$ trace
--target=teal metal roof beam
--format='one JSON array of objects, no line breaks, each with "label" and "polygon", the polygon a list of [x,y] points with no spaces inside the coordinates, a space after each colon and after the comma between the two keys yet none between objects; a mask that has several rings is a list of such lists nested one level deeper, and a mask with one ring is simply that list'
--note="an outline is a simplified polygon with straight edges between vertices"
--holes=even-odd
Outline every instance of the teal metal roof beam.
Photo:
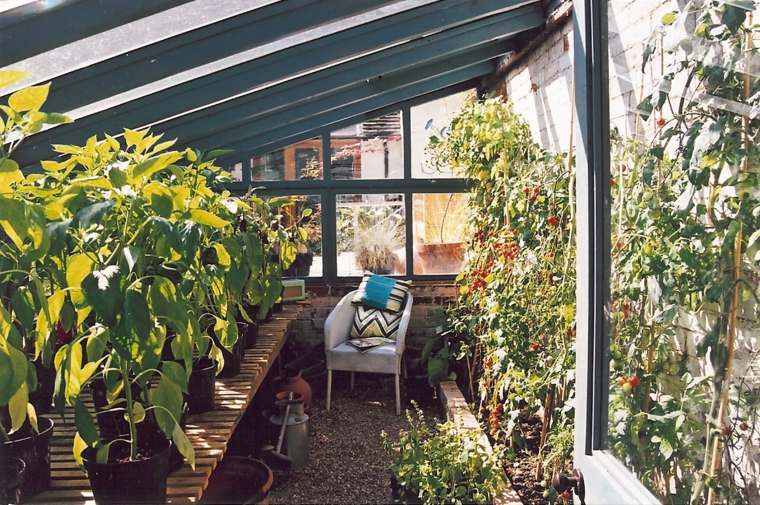
[{"label": "teal metal roof beam", "polygon": [[69,111],[87,104],[96,102],[123,92],[232,55],[275,40],[288,34],[361,13],[370,9],[389,4],[393,0],[353,0],[349,2],[341,0],[283,0],[192,30],[63,75],[52,80],[52,93],[46,106],[50,110]]},{"label": "teal metal roof beam", "polygon": [[368,112],[391,106],[437,90],[447,88],[453,85],[488,75],[494,71],[496,66],[495,61],[487,61],[460,68],[401,87],[397,87],[385,93],[306,117],[295,118],[288,124],[281,127],[260,133],[253,130],[248,130],[251,135],[235,142],[213,145],[204,143],[204,148],[221,147],[233,149],[237,152],[259,151],[264,150],[278,142],[282,139],[296,137],[341,122],[347,122],[359,118]]},{"label": "teal metal roof beam", "polygon": [[63,0],[51,1],[37,0],[0,13],[0,67],[22,60],[60,46],[64,45],[185,3],[191,0],[156,0],[146,1],[124,0]]},{"label": "teal metal roof beam", "polygon": [[[480,62],[487,62],[488,68],[492,66],[491,60],[504,52],[504,42],[494,42],[478,48],[398,72],[385,75],[349,88],[294,104],[289,107],[261,116],[256,119],[233,125],[229,128],[207,136],[194,138],[188,141],[180,136],[181,143],[204,149],[235,143],[250,136],[252,131],[257,135],[265,135],[291,123],[304,120],[330,110],[351,110],[345,108],[368,99],[392,94],[394,90],[403,88]],[[175,133],[169,130],[167,137],[173,138]],[[155,131],[164,131],[157,127]],[[423,89],[423,92],[434,91]]]},{"label": "teal metal roof beam", "polygon": [[272,53],[263,57],[198,78],[79,119],[71,124],[58,126],[42,132],[28,139],[16,153],[17,160],[25,167],[51,155],[49,144],[54,143],[82,144],[91,134],[107,132],[116,135],[124,127],[132,128],[157,122],[231,97],[312,69],[397,43],[424,36],[501,12],[506,12],[530,4],[539,4],[539,0],[442,0],[412,9]]},{"label": "teal metal roof beam", "polygon": [[[439,62],[446,68],[450,68],[450,62],[446,61],[452,56],[470,51],[465,57],[458,60],[468,64],[493,58],[505,52],[504,40],[528,29],[542,25],[543,17],[540,6],[533,4],[507,13],[503,13],[423,38],[418,39],[330,67],[223,103],[167,122],[154,125],[154,130],[165,132],[168,138],[178,138],[184,143],[194,145],[195,139],[208,136],[217,131],[229,130],[242,123],[253,124],[260,121],[265,127],[275,123],[288,111],[303,104],[308,108],[311,102],[329,95],[340,93],[333,101],[358,93],[376,90],[375,82],[389,74],[406,69],[414,70],[423,65]],[[484,41],[503,41],[490,43],[484,48]]]}]

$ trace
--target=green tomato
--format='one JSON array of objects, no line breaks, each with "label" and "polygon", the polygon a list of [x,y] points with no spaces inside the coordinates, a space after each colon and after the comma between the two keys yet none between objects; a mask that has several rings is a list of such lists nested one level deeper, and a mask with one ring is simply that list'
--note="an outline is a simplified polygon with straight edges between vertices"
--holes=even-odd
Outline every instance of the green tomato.
[{"label": "green tomato", "polygon": [[614,359],[610,361],[610,367],[612,370],[619,371],[623,369],[623,364],[619,361],[615,359]]},{"label": "green tomato", "polygon": [[632,385],[628,382],[627,381],[624,385],[623,383],[622,389],[625,394],[629,394],[631,393],[633,389]]}]

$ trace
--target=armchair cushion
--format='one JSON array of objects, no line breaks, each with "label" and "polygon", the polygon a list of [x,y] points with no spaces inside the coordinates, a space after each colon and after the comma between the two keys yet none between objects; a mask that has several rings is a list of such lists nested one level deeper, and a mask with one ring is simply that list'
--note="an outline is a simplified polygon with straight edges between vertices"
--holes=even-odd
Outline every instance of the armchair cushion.
[{"label": "armchair cushion", "polygon": [[332,370],[339,370],[360,372],[383,373],[398,373],[400,365],[400,361],[395,345],[384,345],[375,347],[363,353],[347,342],[343,342],[335,348],[327,353],[327,367]]},{"label": "armchair cushion", "polygon": [[394,313],[372,308],[368,308],[361,305],[357,305],[351,331],[351,338],[382,337],[395,340],[397,332],[401,322],[403,313]]},{"label": "armchair cushion", "polygon": [[401,312],[411,284],[410,282],[398,280],[378,275],[371,274],[365,275],[352,301],[353,305],[362,305],[395,313]]}]

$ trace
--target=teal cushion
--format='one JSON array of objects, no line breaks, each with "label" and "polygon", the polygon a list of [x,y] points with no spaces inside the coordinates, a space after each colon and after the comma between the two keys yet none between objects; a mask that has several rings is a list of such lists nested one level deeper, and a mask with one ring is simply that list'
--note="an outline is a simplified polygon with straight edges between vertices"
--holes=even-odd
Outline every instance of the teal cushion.
[{"label": "teal cushion", "polygon": [[400,312],[403,307],[406,296],[412,283],[378,275],[370,274],[364,277],[353,299],[352,303],[356,305],[362,305],[368,307],[395,313]]}]

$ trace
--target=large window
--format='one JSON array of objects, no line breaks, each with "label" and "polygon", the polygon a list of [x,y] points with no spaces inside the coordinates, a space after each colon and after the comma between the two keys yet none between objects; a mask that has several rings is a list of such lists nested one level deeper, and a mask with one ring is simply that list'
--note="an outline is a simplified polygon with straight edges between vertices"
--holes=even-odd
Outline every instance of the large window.
[{"label": "large window", "polygon": [[368,272],[417,278],[452,276],[459,272],[463,259],[466,213],[466,180],[459,178],[451,167],[441,167],[427,157],[426,148],[431,136],[445,135],[449,123],[464,103],[475,96],[474,90],[466,89],[447,94],[440,93],[402,104],[397,109],[345,120],[329,128],[306,134],[304,139],[241,156],[243,160],[230,165],[239,191],[253,186],[261,195],[295,195],[299,209],[307,205],[313,209],[308,240],[300,244],[297,264],[287,274],[298,277],[327,279],[356,278]]}]

